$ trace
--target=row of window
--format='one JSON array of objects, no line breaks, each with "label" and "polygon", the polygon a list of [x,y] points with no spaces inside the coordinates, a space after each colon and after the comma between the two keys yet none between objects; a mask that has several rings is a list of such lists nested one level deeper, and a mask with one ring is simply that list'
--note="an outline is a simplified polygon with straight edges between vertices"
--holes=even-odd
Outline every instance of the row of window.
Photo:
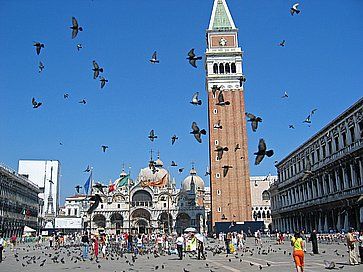
[{"label": "row of window", "polygon": [[[319,148],[318,148],[304,158],[291,165],[279,171],[278,176],[279,174],[279,181],[284,181],[305,170],[310,165],[311,166],[315,164],[329,156],[330,156],[349,145],[355,142],[355,141],[360,138],[356,136],[355,125],[349,127],[348,134],[344,131],[337,135],[331,140],[330,140],[325,144],[319,145]],[[359,125],[360,134],[363,134],[363,121],[360,121],[358,125]]]},{"label": "row of window", "polygon": [[213,73],[216,74],[223,74],[236,73],[236,64],[234,63],[218,63],[220,64],[214,63],[213,68]]}]

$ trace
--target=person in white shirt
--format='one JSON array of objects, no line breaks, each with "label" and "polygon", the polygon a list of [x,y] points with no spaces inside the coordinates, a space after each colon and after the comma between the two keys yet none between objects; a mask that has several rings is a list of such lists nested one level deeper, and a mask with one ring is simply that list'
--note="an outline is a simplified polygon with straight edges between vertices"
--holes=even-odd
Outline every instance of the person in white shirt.
[{"label": "person in white shirt", "polygon": [[176,241],[178,254],[180,260],[182,260],[183,256],[183,251],[184,239],[181,233],[179,233],[179,236],[178,236]]},{"label": "person in white shirt", "polygon": [[2,253],[4,246],[4,242],[3,235],[4,234],[0,233],[0,264],[2,261]]}]

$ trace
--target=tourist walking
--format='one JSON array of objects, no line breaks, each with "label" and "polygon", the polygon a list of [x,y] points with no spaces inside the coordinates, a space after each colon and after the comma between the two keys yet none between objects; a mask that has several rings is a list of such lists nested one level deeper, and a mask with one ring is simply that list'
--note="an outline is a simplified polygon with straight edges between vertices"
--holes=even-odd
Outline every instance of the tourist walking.
[{"label": "tourist walking", "polygon": [[5,243],[3,238],[3,234],[1,232],[0,234],[0,264],[2,261],[2,254],[4,247],[4,243]]},{"label": "tourist walking", "polygon": [[355,242],[357,241],[353,233],[354,229],[352,228],[350,228],[346,236],[346,240],[349,253],[349,264],[352,265],[357,265],[359,264],[357,254],[355,248]]},{"label": "tourist walking", "polygon": [[17,238],[15,234],[11,237],[10,241],[11,243],[11,251],[15,251],[16,250],[16,246]]},{"label": "tourist walking", "polygon": [[230,248],[231,237],[232,239],[231,234],[229,231],[226,235],[225,242],[226,249],[226,253],[229,254],[231,253]]},{"label": "tourist walking", "polygon": [[313,254],[319,254],[318,247],[317,231],[314,229],[311,234],[310,237],[310,241],[312,244],[312,248]]},{"label": "tourist walking", "polygon": [[303,250],[304,246],[304,242],[302,238],[301,237],[300,232],[295,232],[294,237],[291,238],[291,245],[293,248],[293,256],[296,267],[296,271],[299,272],[303,272],[304,264],[304,252]]},{"label": "tourist walking", "polygon": [[82,255],[84,260],[87,259],[88,259],[89,243],[89,238],[87,232],[85,232],[81,239],[81,240],[83,247],[83,253]]},{"label": "tourist walking", "polygon": [[96,261],[98,260],[99,250],[99,244],[98,239],[96,236],[93,240],[93,251],[94,257]]},{"label": "tourist walking", "polygon": [[199,261],[202,256],[202,258],[204,261],[206,258],[204,254],[204,245],[203,236],[202,235],[200,236],[197,237],[198,246],[197,244],[198,255],[198,259]]},{"label": "tourist walking", "polygon": [[363,232],[361,229],[360,234],[358,238],[359,246],[358,245],[359,250],[359,254],[361,262],[359,263],[363,264]]},{"label": "tourist walking", "polygon": [[184,259],[183,258],[183,253],[184,239],[181,233],[180,232],[176,240],[178,255],[180,260]]}]

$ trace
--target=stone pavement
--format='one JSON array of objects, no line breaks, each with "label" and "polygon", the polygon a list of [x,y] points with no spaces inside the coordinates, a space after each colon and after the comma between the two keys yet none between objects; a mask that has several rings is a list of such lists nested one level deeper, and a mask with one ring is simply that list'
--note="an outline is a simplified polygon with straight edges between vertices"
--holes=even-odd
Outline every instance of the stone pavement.
[{"label": "stone pavement", "polygon": [[[268,240],[264,240],[262,249],[259,254],[257,246],[254,245],[254,238],[248,238],[247,245],[249,251],[243,253],[239,251],[236,255],[223,253],[214,255],[208,250],[207,260],[197,260],[196,257],[187,253],[185,257],[181,262],[176,255],[171,255],[161,256],[156,258],[152,255],[148,255],[138,256],[134,263],[132,261],[131,254],[126,254],[122,257],[114,256],[109,256],[108,260],[100,258],[98,263],[93,260],[89,260],[84,262],[76,258],[80,253],[79,249],[71,248],[69,251],[65,249],[58,250],[48,249],[35,249],[31,246],[20,246],[17,251],[18,253],[17,261],[13,253],[8,250],[4,253],[5,257],[4,262],[0,264],[0,272],[16,272],[20,271],[32,272],[53,271],[51,272],[70,271],[74,272],[81,271],[100,272],[105,271],[109,272],[136,271],[171,271],[175,272],[196,271],[204,271],[208,272],[215,271],[230,271],[234,272],[243,271],[258,271],[263,270],[271,272],[295,271],[293,260],[290,254],[291,248],[288,242],[282,245],[275,245],[274,241]],[[337,265],[337,270],[348,271],[363,271],[363,265],[355,266],[349,266],[347,262],[348,258],[347,250],[343,243],[336,244],[319,244],[320,255],[309,254],[311,247],[310,243],[307,245],[308,251],[305,256],[305,272],[326,271],[324,264],[324,260],[336,261]],[[60,255],[57,259],[58,263],[54,263],[51,259],[55,255]],[[216,241],[213,243],[208,243],[208,247],[214,247],[219,243]],[[267,252],[269,247],[271,251],[267,254],[262,254],[264,248]],[[23,259],[25,256],[34,257],[30,262],[28,258]],[[43,260],[45,260],[44,265],[40,266]]]}]

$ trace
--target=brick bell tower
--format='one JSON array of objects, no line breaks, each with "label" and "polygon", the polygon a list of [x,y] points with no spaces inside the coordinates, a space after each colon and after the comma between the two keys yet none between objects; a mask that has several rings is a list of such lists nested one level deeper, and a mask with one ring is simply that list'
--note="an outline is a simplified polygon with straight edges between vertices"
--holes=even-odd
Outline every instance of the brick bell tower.
[{"label": "brick bell tower", "polygon": [[[242,51],[238,44],[238,31],[234,23],[225,0],[215,0],[208,29],[206,34],[207,38],[206,61],[206,87],[208,94],[209,126],[209,150],[210,154],[212,217],[212,227],[218,222],[232,222],[251,221],[251,198],[246,124],[244,98],[244,77],[242,69]],[[218,154],[217,149],[223,149],[222,159]]]}]

